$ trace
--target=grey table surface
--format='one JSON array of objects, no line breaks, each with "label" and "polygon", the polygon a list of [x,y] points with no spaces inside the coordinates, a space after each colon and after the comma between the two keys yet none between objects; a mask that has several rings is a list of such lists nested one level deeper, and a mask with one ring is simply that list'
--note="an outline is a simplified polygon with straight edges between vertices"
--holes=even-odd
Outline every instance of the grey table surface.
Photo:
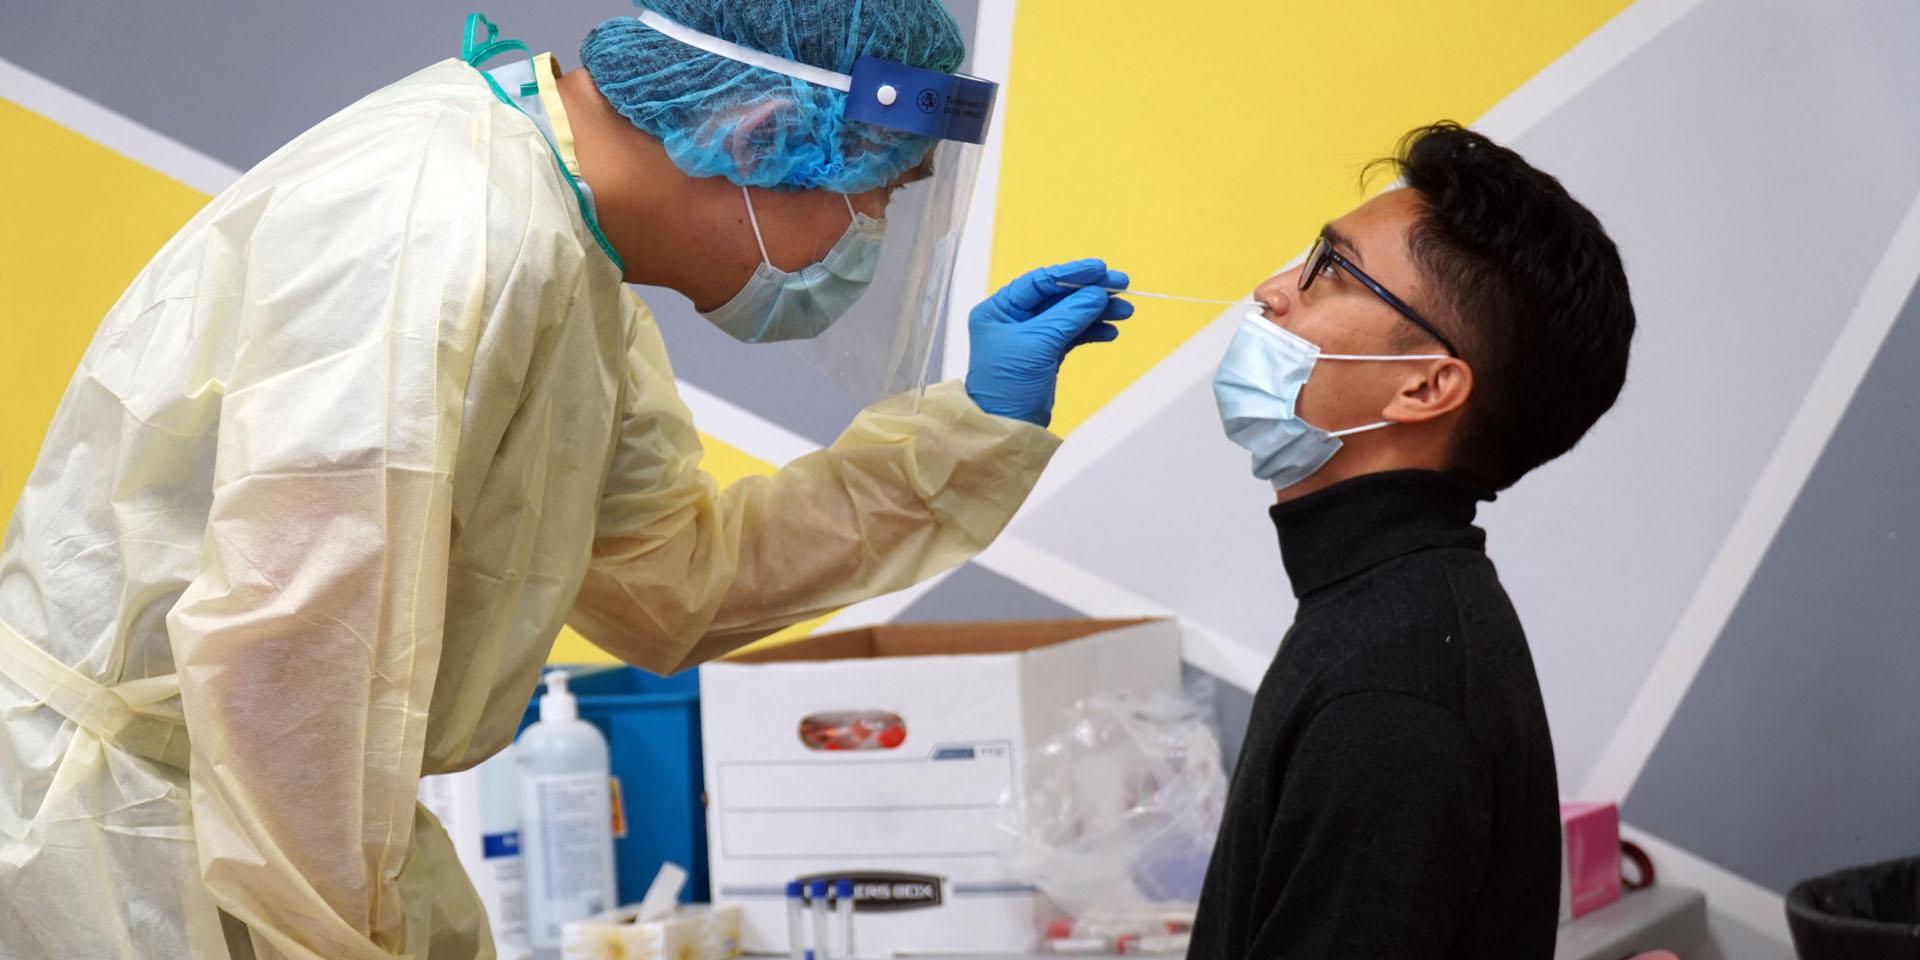
[{"label": "grey table surface", "polygon": [[1705,944],[1708,935],[1705,897],[1699,891],[1684,887],[1659,885],[1624,895],[1621,900],[1560,928],[1554,960],[1621,960],[1646,951],[1666,948],[1684,959]]}]

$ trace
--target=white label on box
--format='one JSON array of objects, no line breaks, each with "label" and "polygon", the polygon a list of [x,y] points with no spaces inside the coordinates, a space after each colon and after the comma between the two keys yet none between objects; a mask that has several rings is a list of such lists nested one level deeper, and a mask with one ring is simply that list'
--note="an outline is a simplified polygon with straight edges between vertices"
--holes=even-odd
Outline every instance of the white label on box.
[{"label": "white label on box", "polygon": [[991,856],[1013,785],[1013,758],[1008,743],[941,745],[922,758],[874,760],[848,758],[785,762],[736,762],[718,764],[720,843],[725,856],[741,859],[815,859],[837,857]]}]

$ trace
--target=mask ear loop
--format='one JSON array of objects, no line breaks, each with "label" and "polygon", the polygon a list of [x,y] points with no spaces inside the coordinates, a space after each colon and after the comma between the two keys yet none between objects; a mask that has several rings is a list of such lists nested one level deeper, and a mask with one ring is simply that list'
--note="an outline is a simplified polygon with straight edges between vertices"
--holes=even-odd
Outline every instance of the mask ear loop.
[{"label": "mask ear loop", "polygon": [[1327,435],[1337,439],[1352,435],[1380,429],[1391,426],[1392,421],[1384,421],[1338,431],[1329,431]]},{"label": "mask ear loop", "polygon": [[751,199],[750,195],[746,186],[742,185],[741,190],[753,232],[764,262],[771,267],[770,257],[767,252]]},{"label": "mask ear loop", "polygon": [[1344,361],[1375,362],[1442,360],[1452,358],[1447,354],[1384,355],[1348,354],[1331,354],[1323,353],[1318,356],[1322,359]]},{"label": "mask ear loop", "polygon": [[[1441,354],[1410,355],[1319,354],[1317,359],[1344,361],[1377,362],[1410,361],[1449,359],[1449,355]],[[1374,423],[1337,431],[1329,431],[1327,435],[1336,439],[1383,428],[1393,425],[1392,421],[1383,420]]]}]

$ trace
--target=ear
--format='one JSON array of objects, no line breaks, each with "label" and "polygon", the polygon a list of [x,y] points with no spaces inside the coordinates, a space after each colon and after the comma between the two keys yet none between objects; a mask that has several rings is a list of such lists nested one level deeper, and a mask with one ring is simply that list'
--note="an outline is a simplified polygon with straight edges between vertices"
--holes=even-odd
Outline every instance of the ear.
[{"label": "ear", "polygon": [[725,137],[724,145],[732,158],[738,171],[744,176],[750,176],[764,147],[755,144],[755,135],[764,127],[771,126],[784,114],[794,109],[795,105],[790,101],[783,99],[771,99],[747,108],[727,110],[709,119],[702,132],[703,137],[709,135],[709,131],[721,133]]},{"label": "ear", "polygon": [[1399,390],[1382,413],[1382,418],[1391,422],[1406,424],[1427,422],[1440,418],[1464,407],[1471,395],[1474,384],[1472,368],[1461,359],[1450,357],[1408,365],[1411,369],[1402,381]]},{"label": "ear", "polygon": [[849,201],[856,210],[869,217],[878,220],[886,217],[890,201],[890,188],[885,186],[861,193],[849,195]]}]

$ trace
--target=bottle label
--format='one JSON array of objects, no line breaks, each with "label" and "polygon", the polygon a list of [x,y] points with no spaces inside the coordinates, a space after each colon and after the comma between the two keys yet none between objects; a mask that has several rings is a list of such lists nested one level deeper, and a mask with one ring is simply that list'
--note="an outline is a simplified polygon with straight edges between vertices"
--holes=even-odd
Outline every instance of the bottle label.
[{"label": "bottle label", "polygon": [[615,776],[610,778],[610,798],[613,836],[617,839],[624,839],[628,836],[620,779]]},{"label": "bottle label", "polygon": [[518,831],[501,832],[482,836],[482,855],[486,859],[504,858],[508,857],[517,858],[521,853],[520,835]]},{"label": "bottle label", "polygon": [[524,880],[524,865],[520,852],[518,831],[483,836],[485,881],[494,893],[488,900],[496,912],[489,915],[497,947],[504,958],[508,953],[508,947],[520,947],[525,939],[526,910]]},{"label": "bottle label", "polygon": [[610,825],[612,815],[607,777],[603,772],[565,775],[527,776],[522,779],[523,810],[526,816],[522,832],[527,844],[532,939],[536,947],[559,944],[562,925],[612,909],[615,884],[612,869]]}]

